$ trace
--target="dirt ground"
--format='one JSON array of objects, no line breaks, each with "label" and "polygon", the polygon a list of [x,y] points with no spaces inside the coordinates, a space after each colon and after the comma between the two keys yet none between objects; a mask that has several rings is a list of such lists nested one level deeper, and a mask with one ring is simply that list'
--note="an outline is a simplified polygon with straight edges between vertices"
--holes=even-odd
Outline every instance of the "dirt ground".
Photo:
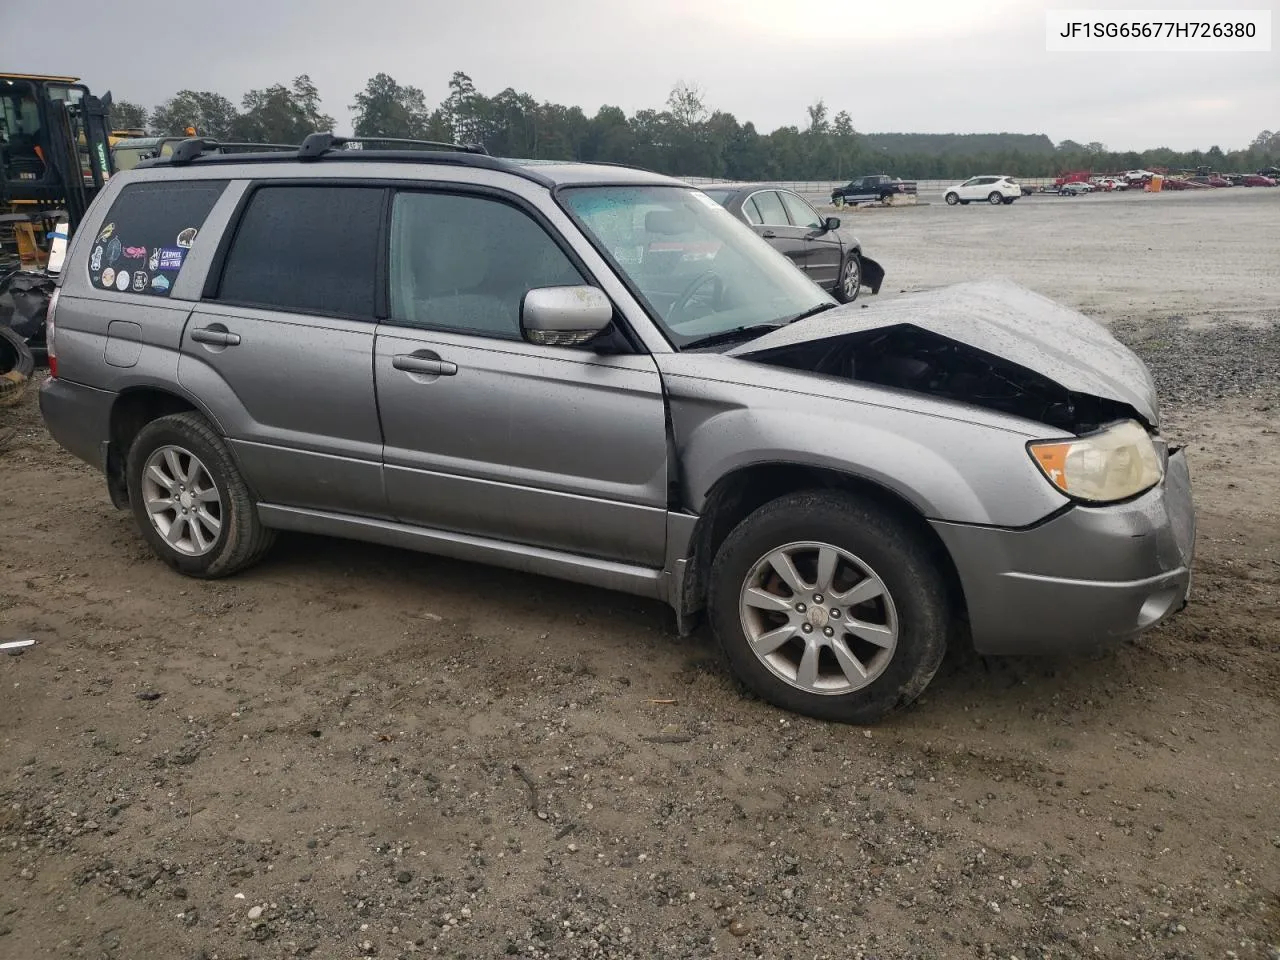
[{"label": "dirt ground", "polygon": [[997,958],[1280,958],[1280,298],[1280,191],[1234,190],[1202,196],[1031,198],[1006,208],[939,206],[841,213],[889,273],[884,296],[974,276],[1006,275],[1100,316],[1147,357],[1166,392],[1167,432],[1190,448],[1200,523],[1193,603],[1175,621],[1123,649],[1089,658],[983,660],[957,649],[917,706],[870,730],[791,717],[739,693],[704,632],[681,641],[664,607],[625,596],[388,549],[288,536],[261,567],[224,583],[185,581],[152,558],[92,470],[64,454],[45,436],[32,396],[0,419],[18,430],[0,464],[0,639],[32,634],[39,645],[0,664],[0,958],[542,957]]}]

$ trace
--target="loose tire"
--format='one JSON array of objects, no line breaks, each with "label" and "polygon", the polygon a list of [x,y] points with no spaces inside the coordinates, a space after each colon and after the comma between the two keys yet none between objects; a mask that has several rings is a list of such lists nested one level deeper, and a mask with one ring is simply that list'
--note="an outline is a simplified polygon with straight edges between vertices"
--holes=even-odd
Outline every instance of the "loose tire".
[{"label": "loose tire", "polygon": [[1001,205],[1004,201],[1004,197],[998,192],[994,191],[987,197],[989,204],[994,205]]},{"label": "loose tire", "polygon": [[862,270],[859,255],[852,251],[842,265],[834,294],[835,298],[842,303],[849,303],[855,301],[860,291]]},{"label": "loose tire", "polygon": [[204,418],[195,413],[182,413],[155,419],[140,431],[128,452],[126,470],[131,508],[143,537],[161,559],[178,571],[192,577],[212,579],[231,575],[257,562],[274,542],[274,532],[260,525],[253,498],[224,443]]},{"label": "loose tire", "polygon": [[960,201],[959,195],[953,192],[950,192],[945,195],[945,202],[949,205],[954,206]]},{"label": "loose tire", "polygon": [[953,620],[947,589],[931,549],[918,533],[891,513],[839,493],[811,492],[786,496],[757,509],[729,534],[713,561],[708,604],[710,624],[733,671],[746,688],[776,706],[816,718],[858,724],[871,723],[920,696],[942,661]]}]

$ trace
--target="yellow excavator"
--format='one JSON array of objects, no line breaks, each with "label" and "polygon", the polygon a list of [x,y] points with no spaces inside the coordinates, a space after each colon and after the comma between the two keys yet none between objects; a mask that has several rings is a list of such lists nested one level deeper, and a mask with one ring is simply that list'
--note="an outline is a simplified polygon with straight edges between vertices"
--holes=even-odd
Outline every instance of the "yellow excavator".
[{"label": "yellow excavator", "polygon": [[0,273],[6,260],[15,260],[26,268],[45,266],[54,235],[68,236],[75,230],[95,196],[114,171],[111,158],[111,132],[109,127],[110,93],[98,98],[77,77],[0,72]]}]

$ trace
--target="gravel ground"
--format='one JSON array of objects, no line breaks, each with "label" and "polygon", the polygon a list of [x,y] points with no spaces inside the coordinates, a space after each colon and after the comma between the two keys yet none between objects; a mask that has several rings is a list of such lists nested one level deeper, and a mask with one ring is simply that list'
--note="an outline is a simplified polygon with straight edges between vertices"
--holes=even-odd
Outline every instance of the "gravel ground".
[{"label": "gravel ground", "polygon": [[870,730],[797,719],[742,696],[704,634],[679,640],[663,607],[620,595],[393,550],[301,537],[285,537],[265,565],[232,580],[205,584],[177,578],[152,559],[90,468],[74,463],[45,437],[32,398],[0,419],[17,430],[3,462],[0,636],[35,635],[38,646],[0,663],[0,956],[18,958],[535,957],[1004,958],[1280,958],[1280,829],[1277,682],[1280,678],[1280,336],[1280,190],[1223,196],[1036,198],[1010,206],[843,212],[896,291],[1001,273],[1097,314],[1145,355],[1164,391],[1168,433],[1189,447],[1201,517],[1193,604],[1169,625],[1119,650],[1084,659],[985,659],[954,649],[921,703]]}]

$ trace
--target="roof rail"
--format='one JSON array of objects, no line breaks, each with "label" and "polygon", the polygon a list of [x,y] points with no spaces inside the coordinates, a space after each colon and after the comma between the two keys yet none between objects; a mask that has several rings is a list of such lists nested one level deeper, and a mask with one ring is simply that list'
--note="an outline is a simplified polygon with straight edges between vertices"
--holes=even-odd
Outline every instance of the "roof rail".
[{"label": "roof rail", "polygon": [[[300,147],[273,144],[223,143],[203,138],[189,138],[178,144],[170,156],[144,159],[133,168],[140,170],[198,163],[202,166],[228,164],[235,165],[301,162],[436,164],[473,167],[506,172],[550,189],[556,182],[531,167],[490,155],[480,146],[385,138],[342,138],[327,134],[316,133],[308,136]],[[374,144],[375,149],[342,149],[347,143]],[[376,149],[377,144],[410,145],[416,149]],[[222,151],[222,147],[257,148],[259,152]]]},{"label": "roof rail", "polygon": [[175,148],[167,160],[171,165],[184,165],[207,153],[228,148],[261,150],[294,151],[299,148],[295,145],[264,143],[221,141],[197,137],[182,140]]},{"label": "roof rail", "polygon": [[381,137],[339,137],[329,133],[314,133],[307,136],[298,150],[297,159],[302,160],[316,159],[333,149],[345,147],[349,144],[387,144],[429,148],[433,150],[441,149],[488,156],[488,151],[480,144],[459,144],[437,141]]}]

